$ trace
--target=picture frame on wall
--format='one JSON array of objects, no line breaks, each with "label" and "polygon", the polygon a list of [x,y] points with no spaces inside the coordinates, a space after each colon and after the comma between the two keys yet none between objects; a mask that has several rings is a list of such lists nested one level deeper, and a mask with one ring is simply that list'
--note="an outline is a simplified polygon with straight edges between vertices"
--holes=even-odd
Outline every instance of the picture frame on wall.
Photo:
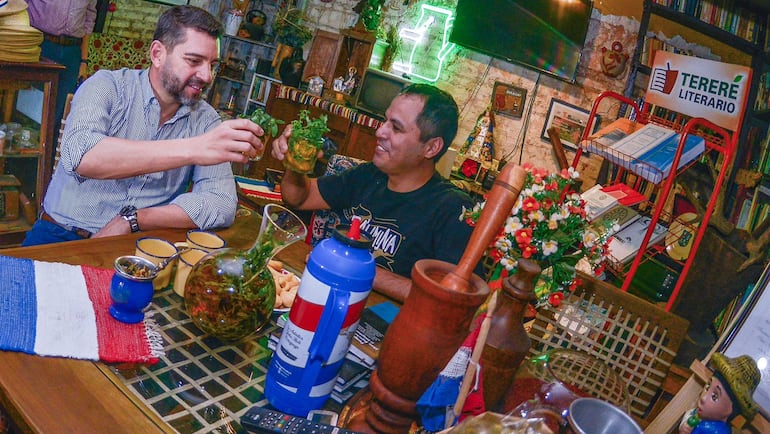
[{"label": "picture frame on wall", "polygon": [[512,85],[496,81],[493,87],[491,106],[494,112],[506,116],[514,118],[521,118],[522,116],[526,100],[527,90],[522,88],[516,87]]},{"label": "picture frame on wall", "polygon": [[[589,111],[556,98],[552,98],[550,104],[541,134],[541,138],[545,141],[550,141],[547,132],[553,125],[559,129],[559,136],[563,145],[573,150],[577,150],[579,142],[587,125],[590,115]],[[596,116],[593,123],[593,133],[599,125],[599,116]]]}]

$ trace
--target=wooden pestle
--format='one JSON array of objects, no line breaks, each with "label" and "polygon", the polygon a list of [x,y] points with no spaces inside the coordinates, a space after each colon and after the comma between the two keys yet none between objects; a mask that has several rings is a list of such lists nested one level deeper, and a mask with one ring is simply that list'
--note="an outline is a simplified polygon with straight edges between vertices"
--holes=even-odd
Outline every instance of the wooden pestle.
[{"label": "wooden pestle", "polygon": [[449,273],[444,276],[440,283],[442,287],[452,290],[463,292],[467,292],[470,286],[469,281],[475,267],[509,215],[526,181],[526,171],[519,166],[509,163],[503,167],[487,197],[486,203],[464,253],[456,267]]}]

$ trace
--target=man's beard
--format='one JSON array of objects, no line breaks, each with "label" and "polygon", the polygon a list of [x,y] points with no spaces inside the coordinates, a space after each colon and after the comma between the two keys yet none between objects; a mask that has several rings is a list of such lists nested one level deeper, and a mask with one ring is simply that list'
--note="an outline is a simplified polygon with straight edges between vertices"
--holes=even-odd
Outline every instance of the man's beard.
[{"label": "man's beard", "polygon": [[[205,82],[191,78],[185,82],[181,82],[173,73],[167,65],[161,70],[161,83],[168,93],[179,103],[186,106],[194,106],[199,102],[207,86]],[[184,91],[187,85],[197,86],[201,88],[201,92],[194,96],[187,96]]]}]

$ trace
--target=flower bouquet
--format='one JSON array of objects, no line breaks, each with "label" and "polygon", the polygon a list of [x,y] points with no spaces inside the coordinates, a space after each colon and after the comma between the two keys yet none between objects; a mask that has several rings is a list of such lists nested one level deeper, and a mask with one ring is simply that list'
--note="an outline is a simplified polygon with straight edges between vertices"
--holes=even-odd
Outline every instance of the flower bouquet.
[{"label": "flower bouquet", "polygon": [[[604,260],[608,256],[609,228],[598,227],[587,219],[585,203],[577,192],[573,190],[578,174],[572,167],[554,174],[526,163],[522,167],[527,171],[527,178],[523,189],[503,227],[489,247],[489,256],[495,261],[490,281],[500,280],[515,272],[519,258],[529,258],[537,261],[543,270],[534,290],[538,298],[537,305],[548,303],[558,305],[564,296],[563,291],[573,291],[579,283],[576,279],[576,267],[580,261],[598,276],[604,270]],[[473,227],[479,220],[485,201],[465,211],[462,218]]]}]

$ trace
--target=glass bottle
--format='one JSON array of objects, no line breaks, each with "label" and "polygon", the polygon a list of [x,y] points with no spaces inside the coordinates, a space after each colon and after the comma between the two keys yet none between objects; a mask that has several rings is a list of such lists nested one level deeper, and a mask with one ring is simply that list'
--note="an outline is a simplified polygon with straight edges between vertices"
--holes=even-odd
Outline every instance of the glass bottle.
[{"label": "glass bottle", "polygon": [[230,248],[215,250],[206,255],[193,267],[186,282],[184,295],[186,310],[196,327],[213,336],[225,341],[237,341],[256,333],[268,322],[275,304],[275,285],[272,275],[267,267],[268,260],[284,247],[305,237],[307,230],[303,222],[293,213],[280,205],[270,204],[264,207],[261,227],[257,240],[252,248],[246,251]]},{"label": "glass bottle", "polygon": [[484,400],[488,411],[496,411],[498,406],[506,391],[512,383],[515,374],[522,361],[530,350],[531,341],[524,328],[523,320],[527,305],[531,301],[536,299],[534,292],[534,282],[541,272],[541,268],[534,260],[524,259],[519,259],[516,273],[503,281],[503,287],[498,297],[497,306],[492,316],[490,327],[481,358]]}]

